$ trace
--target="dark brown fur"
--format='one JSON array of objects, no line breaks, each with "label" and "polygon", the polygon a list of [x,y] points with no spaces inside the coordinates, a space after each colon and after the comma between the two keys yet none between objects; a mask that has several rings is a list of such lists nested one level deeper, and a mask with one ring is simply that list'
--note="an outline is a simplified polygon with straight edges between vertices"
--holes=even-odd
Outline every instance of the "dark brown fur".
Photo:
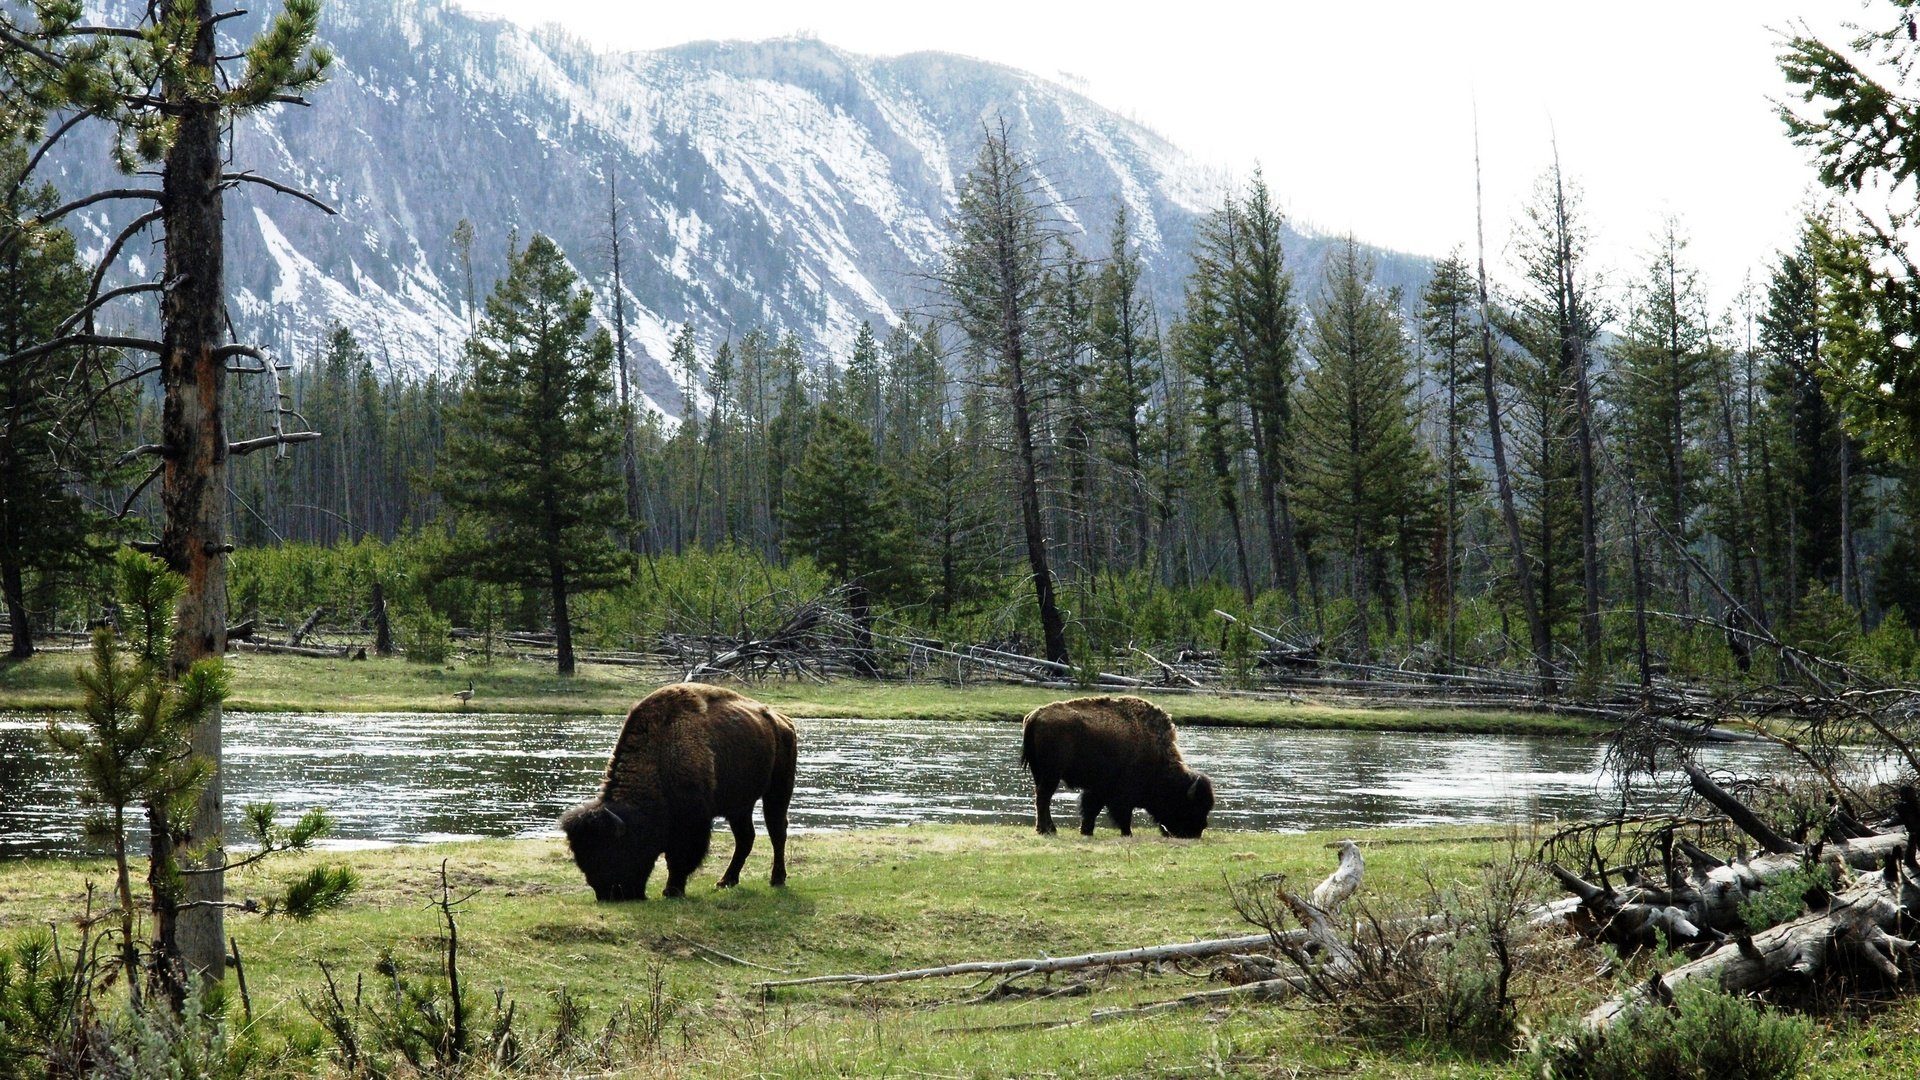
[{"label": "dark brown fur", "polygon": [[1189,838],[1201,835],[1214,804],[1211,779],[1188,768],[1177,745],[1174,726],[1168,714],[1152,703],[1133,696],[1098,696],[1051,703],[1033,711],[1024,720],[1022,762],[1035,778],[1036,830],[1043,835],[1056,832],[1050,811],[1051,800],[1060,783],[1082,791],[1081,832],[1091,836],[1100,811],[1106,807],[1123,835],[1130,835],[1132,812],[1142,808],[1170,835]]},{"label": "dark brown fur", "polygon": [[759,800],[774,855],[770,884],[784,885],[787,811],[796,779],[796,735],[790,720],[772,708],[723,687],[684,682],[656,690],[632,708],[613,751],[599,797],[568,812],[560,822],[576,862],[600,900],[645,899],[646,884],[658,857],[665,854],[668,874],[664,896],[684,896],[686,881],[707,855],[714,817],[726,817],[737,843],[731,862],[717,884],[722,888],[734,886],[754,843],[751,809]]}]

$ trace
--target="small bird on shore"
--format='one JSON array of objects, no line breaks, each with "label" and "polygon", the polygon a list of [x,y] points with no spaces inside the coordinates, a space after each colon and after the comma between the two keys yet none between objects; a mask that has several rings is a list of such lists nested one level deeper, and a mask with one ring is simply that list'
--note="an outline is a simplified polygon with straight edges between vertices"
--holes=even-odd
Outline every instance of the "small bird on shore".
[{"label": "small bird on shore", "polygon": [[453,695],[461,704],[464,708],[470,701],[475,693],[473,681],[470,679],[465,689],[453,691]]}]

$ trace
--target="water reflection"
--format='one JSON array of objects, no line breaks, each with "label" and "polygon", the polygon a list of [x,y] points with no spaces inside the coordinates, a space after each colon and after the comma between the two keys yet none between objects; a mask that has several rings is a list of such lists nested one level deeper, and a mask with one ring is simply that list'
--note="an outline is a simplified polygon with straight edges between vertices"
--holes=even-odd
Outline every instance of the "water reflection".
[{"label": "water reflection", "polygon": [[[339,843],[400,842],[466,837],[552,835],[558,815],[596,790],[621,718],[471,714],[232,714],[227,718],[226,799],[233,815],[249,802],[273,801],[292,813],[317,804],[335,815]],[[1213,822],[1217,828],[1283,830],[1554,819],[1602,812],[1610,799],[1597,743],[1533,737],[1186,728],[1179,736],[1192,765],[1214,776],[1221,799]],[[1020,729],[1015,725],[856,720],[801,720],[801,773],[791,815],[797,829],[831,829],[930,821],[1018,823],[1031,819],[1031,786],[1018,764]],[[43,748],[41,719],[0,716],[0,856],[79,851],[80,812],[72,771]],[[1783,760],[1768,746],[1731,745],[1712,748],[1710,764],[1759,772]]]}]

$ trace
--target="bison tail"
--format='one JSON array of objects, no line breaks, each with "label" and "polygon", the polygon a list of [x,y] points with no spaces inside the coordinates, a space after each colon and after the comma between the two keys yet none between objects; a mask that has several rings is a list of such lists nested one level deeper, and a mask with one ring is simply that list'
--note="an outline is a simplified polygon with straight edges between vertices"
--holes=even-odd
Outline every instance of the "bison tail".
[{"label": "bison tail", "polygon": [[1020,760],[1021,766],[1031,772],[1032,768],[1034,733],[1035,726],[1030,716],[1023,725],[1023,732]]}]

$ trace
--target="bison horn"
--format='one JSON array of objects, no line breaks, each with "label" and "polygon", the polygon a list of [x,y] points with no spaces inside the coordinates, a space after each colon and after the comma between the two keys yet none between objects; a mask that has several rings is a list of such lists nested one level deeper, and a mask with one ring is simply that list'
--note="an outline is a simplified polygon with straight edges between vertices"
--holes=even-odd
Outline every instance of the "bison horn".
[{"label": "bison horn", "polygon": [[616,827],[615,836],[623,836],[627,829],[627,824],[620,816],[609,807],[603,804],[601,810],[614,820]]},{"label": "bison horn", "polygon": [[1196,774],[1193,780],[1186,791],[1186,798],[1193,799],[1196,795],[1201,784],[1204,779],[1203,775]]}]

